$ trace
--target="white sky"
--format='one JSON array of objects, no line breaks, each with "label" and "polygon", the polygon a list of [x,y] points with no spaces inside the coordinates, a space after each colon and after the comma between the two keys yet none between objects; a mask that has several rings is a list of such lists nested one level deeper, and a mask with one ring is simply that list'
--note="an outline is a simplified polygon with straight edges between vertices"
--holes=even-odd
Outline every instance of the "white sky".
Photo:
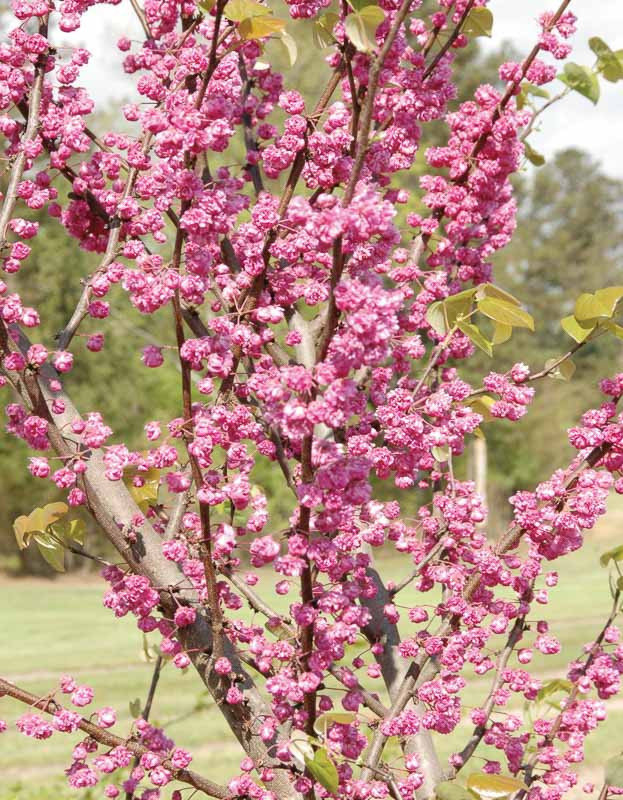
[{"label": "white sky", "polygon": [[[542,130],[534,133],[531,139],[533,146],[547,157],[563,147],[577,146],[587,150],[600,160],[607,173],[623,177],[623,81],[615,85],[602,81],[602,94],[598,105],[594,106],[586,99],[574,93],[544,114]],[[110,45],[112,32],[115,41],[121,34],[141,39],[141,32],[127,0],[116,6],[98,4],[87,11],[83,29],[69,37],[72,44],[84,44],[83,39],[89,38],[89,49],[94,52],[91,62],[81,73],[81,81],[100,104],[104,101],[114,104],[132,96],[132,81],[121,70],[121,53]],[[581,64],[592,64],[594,57],[587,45],[589,37],[599,35],[614,49],[623,48],[623,0],[573,0],[570,7],[578,18],[578,31],[574,39],[574,49],[571,59]],[[557,0],[490,0],[489,6],[493,12],[495,21],[492,40],[481,39],[484,48],[497,46],[503,38],[511,40],[522,54],[527,53],[534,43],[538,29],[536,18],[541,11],[554,9],[558,4]]]}]

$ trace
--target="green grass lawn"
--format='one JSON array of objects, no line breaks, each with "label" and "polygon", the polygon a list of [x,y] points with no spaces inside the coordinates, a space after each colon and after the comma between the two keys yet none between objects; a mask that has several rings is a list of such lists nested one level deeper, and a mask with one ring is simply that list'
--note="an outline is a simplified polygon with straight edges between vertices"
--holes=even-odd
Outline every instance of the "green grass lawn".
[{"label": "green grass lawn", "polygon": [[[142,641],[132,619],[117,620],[102,606],[103,582],[82,582],[70,578],[51,581],[25,579],[0,582],[0,602],[5,610],[0,635],[0,674],[33,692],[45,694],[64,671],[73,674],[79,682],[92,685],[96,692],[95,706],[114,705],[120,712],[119,732],[125,731],[130,717],[129,700],[145,697],[153,668],[141,659]],[[610,517],[589,537],[583,550],[555,563],[560,575],[560,585],[551,592],[550,607],[542,609],[563,645],[563,653],[534,661],[534,670],[543,676],[563,676],[564,664],[579,653],[583,644],[595,636],[611,604],[606,571],[599,566],[599,554],[623,539],[623,505],[614,503]],[[191,670],[183,676],[169,665],[164,669],[152,713],[153,720],[167,724],[167,731],[180,745],[188,747],[195,755],[194,768],[215,780],[224,781],[235,772],[240,756],[239,746],[233,742],[217,710],[207,700]],[[58,734],[43,743],[22,737],[10,726],[0,739],[0,800],[63,800],[68,797],[101,798],[101,794],[67,790],[62,771],[68,766],[71,743],[76,737]],[[611,701],[608,721],[588,740],[587,761],[581,766],[581,778],[599,781],[603,761],[623,748],[617,733],[623,726],[623,702]],[[465,708],[478,705],[488,690],[491,675],[481,678],[468,675],[469,685],[464,697]],[[471,727],[466,721],[450,737],[442,737],[440,748],[445,755],[460,747]],[[11,724],[25,708],[7,698],[0,700],[0,716]],[[380,567],[383,573],[398,579],[409,571],[409,565],[394,560]],[[195,710],[200,698],[204,707]]]}]

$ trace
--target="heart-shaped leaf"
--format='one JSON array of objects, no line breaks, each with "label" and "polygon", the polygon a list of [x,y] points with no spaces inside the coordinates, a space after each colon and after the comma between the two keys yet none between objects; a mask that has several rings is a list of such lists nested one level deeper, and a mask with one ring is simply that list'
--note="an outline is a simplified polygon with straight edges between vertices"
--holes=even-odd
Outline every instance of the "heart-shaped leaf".
[{"label": "heart-shaped leaf", "polygon": [[590,69],[572,62],[565,64],[564,72],[557,77],[570,88],[588,99],[594,104],[598,102],[600,95],[600,88],[598,79],[596,74]]},{"label": "heart-shaped leaf", "polygon": [[327,752],[322,748],[318,748],[315,752],[313,759],[305,758],[305,765],[316,781],[331,793],[336,793],[339,786],[339,777],[336,766],[330,758]]},{"label": "heart-shaped leaf", "polygon": [[528,786],[524,783],[516,778],[499,775],[480,773],[472,773],[467,780],[467,788],[484,800],[495,800],[506,797],[520,790],[528,791]]},{"label": "heart-shaped leaf", "polygon": [[378,27],[384,20],[385,16],[383,10],[377,6],[371,5],[366,5],[358,11],[348,15],[345,21],[345,28],[347,36],[355,47],[362,52],[371,52],[376,46],[376,41],[375,34]]}]

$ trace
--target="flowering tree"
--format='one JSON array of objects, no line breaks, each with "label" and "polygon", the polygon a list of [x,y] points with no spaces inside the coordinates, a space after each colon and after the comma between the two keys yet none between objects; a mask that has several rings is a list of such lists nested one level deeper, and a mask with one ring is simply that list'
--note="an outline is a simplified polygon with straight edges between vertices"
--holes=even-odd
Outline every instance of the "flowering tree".
[{"label": "flowering tree", "polygon": [[[540,17],[534,48],[521,63],[501,64],[502,93],[485,84],[454,112],[453,54],[474,36],[490,33],[492,18],[484,0],[442,0],[432,9],[415,0],[348,1],[327,12],[328,0],[289,3],[293,31],[301,18],[313,19],[314,45],[331,70],[313,108],[271,65],[276,46],[293,62],[297,41],[269,6],[254,0],[131,2],[146,36],[141,44],[119,40],[126,72],[136,75],[137,103],[125,106],[119,130],[96,135],[86,124],[94,104],[77,82],[88,50],[55,51],[52,22],[63,31],[77,30],[90,1],[13,0],[17,24],[0,50],[1,109],[8,179],[0,216],[3,268],[8,275],[28,270],[29,240],[39,232],[31,210],[43,210],[87,251],[102,254],[96,270],[84,278],[81,299],[55,343],[34,342],[40,316],[0,283],[0,343],[9,433],[39,452],[29,463],[31,473],[66,492],[66,502],[38,508],[14,522],[18,545],[35,547],[59,570],[67,548],[86,556],[77,508],[90,513],[119,556],[101,570],[109,586],[103,602],[118,617],[135,614],[139,630],[161,635],[153,687],[163,658],[181,670],[193,667],[241,746],[240,772],[224,786],[190,769],[191,757],[137,711],[132,730],[118,731],[111,707],[82,716],[94,693],[67,675],[42,699],[2,678],[0,694],[31,707],[16,723],[21,733],[38,739],[83,731],[66,775],[75,789],[105,783],[106,797],[179,798],[187,788],[217,798],[418,798],[523,797],[556,800],[575,786],[585,738],[606,716],[603,700],[620,691],[623,652],[616,626],[623,580],[613,584],[613,612],[562,679],[544,684],[527,671],[534,649],[547,654],[561,648],[532,604],[544,604],[558,577],[548,564],[578,548],[604,508],[609,490],[623,491],[623,420],[616,413],[623,375],[602,382],[605,401],[568,433],[578,456],[534,490],[513,496],[514,521],[497,541],[486,537],[486,510],[472,483],[457,479],[459,459],[484,420],[522,418],[541,377],[570,375],[572,354],[599,335],[622,335],[615,318],[623,286],[582,295],[562,326],[574,342],[569,351],[536,372],[519,362],[506,374],[489,373],[477,387],[460,379],[460,365],[479,348],[487,353],[534,320],[517,299],[493,283],[489,258],[512,237],[515,213],[510,176],[536,154],[525,141],[541,111],[554,100],[540,87],[557,79],[596,103],[600,79],[623,79],[623,59],[600,39],[590,41],[597,60],[591,68],[568,63],[557,77],[556,60],[567,59],[575,23],[568,1]],[[105,424],[105,409],[80,414],[64,389],[84,319],[106,320],[113,295],[122,309],[123,296],[145,315],[168,315],[177,346],[148,345],[141,354],[146,368],[174,358],[180,369],[179,415],[170,420],[144,420],[145,448],[134,452]],[[278,470],[292,509],[287,530],[271,529],[265,493],[250,480],[254,464]],[[444,119],[449,129],[446,146],[428,148],[420,193],[403,188],[426,123]],[[463,711],[461,693],[472,674],[491,676],[491,689],[482,707]],[[466,714],[473,729],[461,749],[442,764],[437,740],[453,731]],[[383,545],[398,551],[405,570],[391,581],[378,573],[373,553]],[[615,756],[606,770],[601,798],[623,784],[623,760]],[[105,358],[103,332],[83,337],[94,358]],[[531,715],[504,710],[519,695],[530,705]],[[401,497],[418,498],[414,519],[401,510]],[[417,587],[417,605],[403,607],[401,591]],[[500,751],[496,759],[478,758],[481,743]],[[393,501],[374,496],[387,483],[395,487]],[[556,691],[564,697],[555,711],[543,701]],[[252,624],[241,610],[247,603],[257,612]],[[617,567],[623,549],[603,555]]]}]

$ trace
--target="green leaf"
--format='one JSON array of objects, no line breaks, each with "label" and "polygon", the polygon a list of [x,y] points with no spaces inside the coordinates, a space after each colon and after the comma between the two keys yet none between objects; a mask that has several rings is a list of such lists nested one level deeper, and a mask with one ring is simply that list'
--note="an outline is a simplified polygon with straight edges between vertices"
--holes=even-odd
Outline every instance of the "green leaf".
[{"label": "green leaf", "polygon": [[[576,370],[576,366],[570,358],[567,358],[559,364],[557,366],[550,374],[551,377],[566,381],[570,380]],[[553,357],[545,362],[545,369],[551,369],[558,359]]]},{"label": "green leaf", "polygon": [[451,328],[455,323],[459,318],[469,316],[472,311],[474,298],[477,290],[474,288],[468,289],[447,297],[442,303],[446,318]]},{"label": "green leaf", "polygon": [[603,299],[599,299],[595,294],[586,293],[582,293],[576,301],[574,311],[574,316],[579,323],[586,322],[590,324],[596,320],[610,318],[612,314],[609,307]]},{"label": "green leaf", "polygon": [[437,800],[474,800],[473,795],[464,787],[453,781],[442,781],[436,785],[435,792]]},{"label": "green leaf", "polygon": [[603,553],[600,557],[600,564],[602,567],[606,567],[610,561],[618,562],[623,560],[623,546],[619,546]]},{"label": "green leaf", "polygon": [[604,782],[609,786],[615,786],[623,789],[623,756],[619,755],[608,760],[604,766]]},{"label": "green leaf", "polygon": [[258,17],[247,18],[241,21],[238,29],[241,37],[245,40],[255,40],[276,34],[283,34],[285,28],[286,21],[272,17],[262,16]]},{"label": "green leaf", "polygon": [[204,13],[209,14],[216,5],[216,0],[203,0],[197,4]]},{"label": "green leaf", "polygon": [[356,12],[360,11],[367,6],[374,5],[376,4],[367,0],[347,0],[348,5]]},{"label": "green leaf", "polygon": [[494,18],[492,13],[489,9],[482,7],[478,7],[470,9],[460,32],[473,37],[483,37],[481,36],[491,37]]},{"label": "green leaf", "polygon": [[457,322],[458,327],[472,342],[476,346],[492,358],[493,352],[492,343],[486,339],[475,325],[464,321]]},{"label": "green leaf", "polygon": [[331,793],[336,793],[339,786],[339,776],[335,765],[330,759],[326,750],[320,748],[315,751],[313,759],[305,757],[305,765],[316,781]]},{"label": "green leaf", "polygon": [[348,15],[345,21],[345,29],[348,37],[354,46],[361,52],[369,52],[375,49],[376,45],[375,33],[379,25],[384,21],[385,17],[383,10],[374,5],[366,5],[358,12]]},{"label": "green leaf", "polygon": [[524,143],[524,153],[528,161],[530,161],[533,165],[538,167],[542,166],[547,162],[544,156],[533,149],[531,145],[526,141]]},{"label": "green leaf", "polygon": [[549,99],[550,93],[541,87],[529,82],[530,81],[524,81],[521,85],[521,89],[527,94],[545,99]]},{"label": "green leaf", "polygon": [[591,327],[584,327],[579,324],[573,315],[565,317],[561,321],[561,325],[564,331],[574,340],[579,343],[585,341],[595,328],[596,324]]},{"label": "green leaf", "polygon": [[539,690],[536,697],[536,702],[542,702],[557,693],[563,692],[569,694],[573,688],[573,684],[569,681],[564,679],[553,679],[543,684]]},{"label": "green leaf", "polygon": [[58,521],[50,526],[50,530],[63,542],[68,545],[72,542],[76,542],[82,546],[84,543],[84,538],[86,531],[86,527],[84,521],[79,518],[70,519],[66,518]]},{"label": "green leaf", "polygon": [[129,711],[131,716],[136,719],[141,715],[142,708],[140,698],[136,698],[129,703]]},{"label": "green leaf", "polygon": [[582,66],[572,62],[570,62],[565,65],[563,73],[558,75],[558,78],[570,88],[588,99],[594,104],[598,102],[600,94],[600,89],[597,75],[590,68]]},{"label": "green leaf", "polygon": [[496,401],[491,397],[487,395],[481,395],[467,402],[472,410],[482,416],[485,422],[491,421],[494,418],[490,412],[491,407]]},{"label": "green leaf", "polygon": [[492,344],[495,345],[501,344],[507,341],[511,338],[513,329],[512,326],[504,324],[505,323],[495,322],[494,333],[492,339]]},{"label": "green leaf", "polygon": [[141,659],[147,663],[153,663],[158,658],[159,652],[158,648],[155,647],[149,643],[147,637],[143,632],[142,643]]},{"label": "green leaf", "polygon": [[47,563],[56,571],[61,572],[65,572],[64,557],[65,552],[63,545],[48,533],[34,533],[33,538],[41,554]]},{"label": "green leaf", "polygon": [[600,37],[591,37],[589,40],[589,46],[598,58],[598,63],[597,68],[606,80],[615,83],[623,78],[623,61]]},{"label": "green leaf", "polygon": [[333,29],[339,20],[339,16],[332,12],[326,12],[315,20],[312,31],[312,35],[315,46],[321,49],[327,48],[335,43],[335,37],[333,34]]},{"label": "green leaf", "polygon": [[272,15],[272,10],[268,7],[254,0],[229,0],[224,7],[223,13],[226,18],[233,22],[241,22],[244,20],[256,17]]},{"label": "green leaf", "polygon": [[431,448],[431,453],[435,459],[437,461],[441,463],[448,461],[451,453],[450,447],[446,446],[435,446]]},{"label": "green leaf", "polygon": [[[142,511],[146,512],[150,505],[155,504],[158,498],[158,492],[160,480],[160,470],[153,468],[146,471],[139,471],[132,468],[125,471],[124,477],[124,481],[132,497]],[[133,486],[133,479],[136,477],[140,477],[143,482],[141,486]]]},{"label": "green leaf", "polygon": [[432,328],[438,335],[443,336],[448,332],[442,301],[434,301],[428,308],[425,316],[427,321]]},{"label": "green leaf", "polygon": [[297,60],[298,54],[298,50],[296,42],[292,36],[288,32],[284,30],[276,40],[276,41],[280,43],[285,54],[288,63],[290,67],[294,66]]},{"label": "green leaf", "polygon": [[354,712],[336,712],[332,711],[321,714],[317,717],[314,723],[314,730],[319,734],[326,736],[326,732],[329,725],[336,724],[350,724],[358,719],[358,715]]},{"label": "green leaf", "polygon": [[486,297],[478,302],[478,310],[486,316],[500,323],[514,327],[526,328],[534,332],[534,321],[531,315],[527,312],[513,304],[501,299],[490,297]]},{"label": "green leaf", "polygon": [[480,797],[487,800],[496,800],[496,798],[504,798],[520,790],[528,791],[528,787],[521,781],[515,778],[506,776],[482,773],[472,773],[467,780],[467,788]]}]

